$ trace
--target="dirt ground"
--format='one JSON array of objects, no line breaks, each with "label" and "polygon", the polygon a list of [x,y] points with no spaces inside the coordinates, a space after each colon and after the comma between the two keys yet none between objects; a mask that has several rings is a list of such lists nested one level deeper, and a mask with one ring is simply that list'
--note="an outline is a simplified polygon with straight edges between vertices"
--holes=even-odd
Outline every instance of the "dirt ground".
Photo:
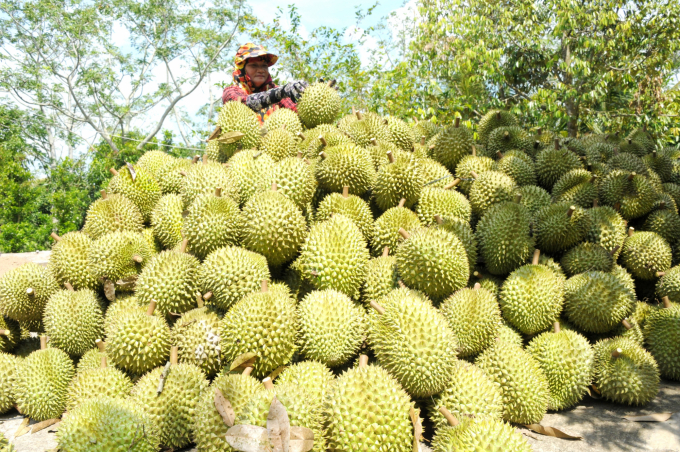
[{"label": "dirt ground", "polygon": [[21,253],[0,254],[0,276],[6,272],[19,266],[25,263],[33,262],[38,264],[45,265],[48,263],[51,251],[35,251],[37,252]]}]

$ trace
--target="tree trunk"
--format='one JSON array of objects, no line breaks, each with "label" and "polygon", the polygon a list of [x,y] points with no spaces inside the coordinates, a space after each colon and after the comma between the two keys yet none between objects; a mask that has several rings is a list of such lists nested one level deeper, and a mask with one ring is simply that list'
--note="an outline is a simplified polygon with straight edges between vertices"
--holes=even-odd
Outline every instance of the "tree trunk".
[{"label": "tree trunk", "polygon": [[579,104],[572,99],[568,99],[566,102],[566,111],[568,116],[567,131],[569,137],[577,137],[578,132],[579,108]]}]

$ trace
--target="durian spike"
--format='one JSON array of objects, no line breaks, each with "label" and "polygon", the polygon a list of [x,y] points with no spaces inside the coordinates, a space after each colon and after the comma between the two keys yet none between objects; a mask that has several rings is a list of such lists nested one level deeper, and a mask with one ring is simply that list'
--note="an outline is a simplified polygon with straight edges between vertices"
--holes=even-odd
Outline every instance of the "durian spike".
[{"label": "durian spike", "polygon": [[327,146],[327,142],[323,136],[319,136],[319,138],[318,138],[320,142],[321,142],[323,147],[326,147]]},{"label": "durian spike", "polygon": [[199,155],[195,155],[192,159],[192,164],[196,164],[200,158],[200,156]]},{"label": "durian spike", "polygon": [[186,238],[182,240],[180,247],[180,252],[185,254],[188,246],[188,238],[187,240]]},{"label": "durian spike", "polygon": [[420,144],[423,146],[425,146],[426,142],[426,136],[422,135],[420,138]]},{"label": "durian spike", "polygon": [[535,249],[533,255],[532,261],[532,265],[538,265],[540,256],[540,251],[539,249]]},{"label": "durian spike", "polygon": [[631,181],[632,181],[632,179],[636,176],[636,172],[631,172],[629,176],[628,175],[628,180]]},{"label": "durian spike", "polygon": [[443,406],[439,406],[438,410],[446,419],[450,426],[454,427],[458,425],[459,423],[458,421],[448,409]]},{"label": "durian spike", "polygon": [[266,377],[262,382],[266,390],[272,390],[274,389],[274,385],[270,377]]},{"label": "durian spike", "polygon": [[298,132],[297,135],[302,140],[304,141],[306,138],[302,132]]},{"label": "durian spike", "polygon": [[476,180],[478,177],[477,173],[473,170],[472,171],[471,169],[470,174],[472,177],[472,178]]},{"label": "durian spike", "polygon": [[460,124],[460,117],[456,117],[454,122],[454,126],[455,128],[459,128]]},{"label": "durian spike", "polygon": [[222,188],[221,187],[217,187],[215,190],[215,196],[217,197],[221,197],[222,192]]},{"label": "durian spike", "polygon": [[68,282],[64,282],[64,285],[66,289],[72,292],[74,292],[75,291],[72,285]]},{"label": "durian spike", "polygon": [[107,194],[106,190],[101,190],[100,192],[102,200],[103,199],[107,199]]},{"label": "durian spike", "polygon": [[209,299],[213,296],[213,292],[211,291],[209,291],[205,293],[202,298],[206,301],[211,300]]},{"label": "durian spike", "polygon": [[389,247],[387,246],[386,245],[383,249],[382,253],[382,257],[387,257],[389,254]]},{"label": "durian spike", "polygon": [[268,280],[264,279],[261,282],[261,292],[268,292]]},{"label": "durian spike", "polygon": [[405,204],[406,200],[405,198],[401,198],[399,202],[397,207],[403,208]]},{"label": "durian spike", "polygon": [[629,227],[627,233],[629,237],[633,235],[635,231],[634,227]]},{"label": "durian spike", "polygon": [[326,153],[322,151],[322,152],[319,153],[319,157],[320,156],[322,160],[326,159],[327,157]]},{"label": "durian spike", "polygon": [[157,303],[155,300],[151,300],[151,302],[150,302],[146,313],[148,316],[152,316],[156,308]]},{"label": "durian spike", "polygon": [[623,352],[621,348],[618,348],[611,352],[613,353],[611,354],[613,358],[618,358]]},{"label": "durian spike", "polygon": [[398,232],[404,239],[408,239],[410,236],[408,232],[402,228],[399,228]]},{"label": "durian spike", "polygon": [[476,146],[474,145],[472,145],[472,155],[475,156],[476,156]]},{"label": "durian spike", "polygon": [[216,126],[216,127],[210,135],[206,140],[206,142],[208,142],[220,136],[222,132],[222,131],[220,126]]},{"label": "durian spike", "polygon": [[655,274],[656,277],[661,277],[665,276],[665,272],[659,271],[658,270]]},{"label": "durian spike", "polygon": [[40,338],[40,348],[41,350],[45,350],[47,347],[47,336],[43,335],[41,335]]},{"label": "durian spike", "polygon": [[560,323],[557,321],[555,321],[553,325],[554,333],[559,333],[561,328],[560,327]]},{"label": "durian spike", "polygon": [[481,284],[478,282],[476,282],[473,287],[473,290],[479,290],[481,288]]},{"label": "durian spike", "polygon": [[134,255],[132,258],[133,261],[137,263],[142,263],[143,261],[143,257],[139,255]]},{"label": "durian spike", "polygon": [[377,142],[376,138],[371,138],[370,141],[373,146],[377,146],[378,143]]},{"label": "durian spike", "polygon": [[498,158],[498,159],[502,159],[503,158],[503,154],[499,151],[498,152],[497,150],[496,155]]},{"label": "durian spike", "polygon": [[10,332],[11,334],[10,330],[2,329],[4,330],[0,330],[0,335],[5,336],[9,336]]},{"label": "durian spike", "polygon": [[632,326],[628,321],[628,320],[624,318],[621,322],[626,329],[626,330],[630,330],[632,327]]},{"label": "durian spike", "polygon": [[54,232],[53,231],[50,235],[54,240],[58,242],[59,241],[61,240],[61,237]]},{"label": "durian spike", "polygon": [[363,354],[359,356],[359,368],[363,368],[368,366],[368,356]]},{"label": "durian spike", "polygon": [[434,215],[434,218],[437,224],[441,225],[444,222],[441,216],[437,214],[438,215]]},{"label": "durian spike", "polygon": [[100,339],[96,339],[95,343],[99,351],[103,353],[105,352],[105,342]]},{"label": "durian spike", "polygon": [[102,369],[107,368],[107,360],[106,355],[102,355],[104,356],[101,356],[100,366]]},{"label": "durian spike", "polygon": [[248,366],[246,367],[245,367],[242,373],[242,375],[247,376],[251,374],[253,370],[253,368],[252,366]]},{"label": "durian spike", "polygon": [[119,175],[118,174],[118,171],[114,168],[113,167],[109,169],[110,173],[115,176]]},{"label": "durian spike", "polygon": [[398,283],[399,287],[403,289],[407,289],[408,288],[405,284],[400,278],[398,281]]},{"label": "durian spike", "polygon": [[387,151],[387,156],[390,164],[395,162],[395,159],[393,155],[392,151]]},{"label": "durian spike", "polygon": [[570,206],[567,212],[567,216],[570,217],[571,217],[576,209],[576,207],[574,206]]},{"label": "durian spike", "polygon": [[170,362],[173,366],[178,364],[178,346],[173,346],[171,347],[170,358]]},{"label": "durian spike", "polygon": [[456,186],[461,182],[461,179],[457,178],[456,177],[453,181],[444,187],[445,190],[448,190],[455,187]]},{"label": "durian spike", "polygon": [[343,198],[348,198],[349,194],[349,186],[343,186],[343,189],[342,194]]},{"label": "durian spike", "polygon": [[664,296],[662,299],[663,304],[664,308],[668,309],[669,308],[671,307],[671,302],[668,296]]},{"label": "durian spike", "polygon": [[554,146],[555,150],[559,150],[560,148],[559,139],[557,138],[555,138],[554,142]]},{"label": "durian spike", "polygon": [[385,310],[384,307],[383,307],[374,300],[371,300],[370,303],[369,303],[372,308],[380,314],[384,314]]},{"label": "durian spike", "polygon": [[278,187],[276,182],[273,182],[271,185],[271,190],[273,191],[277,191]]},{"label": "durian spike", "polygon": [[30,287],[26,289],[26,293],[29,297],[33,298],[35,296],[35,292],[33,288]]}]

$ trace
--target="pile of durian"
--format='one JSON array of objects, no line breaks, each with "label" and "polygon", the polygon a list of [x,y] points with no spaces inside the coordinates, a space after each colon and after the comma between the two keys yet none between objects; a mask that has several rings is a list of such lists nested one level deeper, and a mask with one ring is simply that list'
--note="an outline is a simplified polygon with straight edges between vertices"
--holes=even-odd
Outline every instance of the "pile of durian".
[{"label": "pile of durian", "polygon": [[[514,424],[538,424],[548,410],[567,410],[588,394],[622,404],[643,405],[656,398],[661,378],[680,380],[680,266],[672,267],[680,258],[680,150],[658,147],[643,128],[624,138],[614,134],[567,138],[541,130],[529,133],[509,111],[491,110],[476,123],[438,124],[356,112],[341,117],[340,99],[334,88],[319,82],[306,90],[296,112],[279,108],[260,126],[257,116],[241,103],[229,102],[221,110],[204,155],[187,161],[154,150],[112,172],[111,182],[89,209],[82,231],[56,236],[49,265],[24,264],[0,278],[0,412],[15,408],[35,422],[61,418],[57,435],[60,451],[153,451],[195,444],[200,452],[232,451],[227,433],[232,424],[266,427],[274,399],[285,406],[291,424],[313,432],[313,451],[527,451],[531,448]],[[220,413],[224,398],[233,410],[233,423]]]}]

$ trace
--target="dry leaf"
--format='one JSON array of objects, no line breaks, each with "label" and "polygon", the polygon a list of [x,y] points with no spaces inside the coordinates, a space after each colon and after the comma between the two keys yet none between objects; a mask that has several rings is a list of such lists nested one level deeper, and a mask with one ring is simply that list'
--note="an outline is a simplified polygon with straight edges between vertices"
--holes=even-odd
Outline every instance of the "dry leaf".
[{"label": "dry leaf", "polygon": [[136,280],[137,282],[138,275],[133,275],[126,278],[116,281],[116,286],[117,286],[123,291],[133,291],[136,285]]},{"label": "dry leaf", "polygon": [[274,448],[273,452],[289,452],[290,432],[290,421],[286,409],[280,401],[275,396],[271,403],[267,419],[267,429],[270,441]]},{"label": "dry leaf", "polygon": [[218,138],[217,139],[218,142],[224,144],[229,144],[237,142],[241,140],[245,135],[244,133],[238,131],[234,131],[232,132],[228,132],[224,133]]},{"label": "dry leaf", "polygon": [[237,370],[242,370],[246,367],[252,367],[257,359],[257,355],[252,352],[247,352],[237,357],[231,364],[230,371]]},{"label": "dry leaf", "polygon": [[547,426],[543,426],[539,424],[530,424],[528,425],[523,425],[527,428],[537,433],[548,436],[565,439],[569,439],[580,440],[584,438],[578,436],[573,436],[555,428]]},{"label": "dry leaf", "polygon": [[59,422],[61,420],[57,418],[52,418],[54,419],[49,419],[38,423],[33,425],[32,429],[31,434],[34,434],[42,430]]},{"label": "dry leaf", "polygon": [[272,381],[285,370],[287,366],[283,365],[285,366],[281,366],[273,371],[269,376],[269,377]]},{"label": "dry leaf", "polygon": [[132,164],[126,162],[126,165],[129,171],[133,182],[135,182],[136,178],[136,172]]},{"label": "dry leaf", "polygon": [[29,429],[28,425],[30,421],[31,420],[27,417],[25,418],[24,418],[17,430],[15,434],[15,438],[21,436],[26,433]]},{"label": "dry leaf", "polygon": [[289,452],[307,452],[313,448],[314,444],[314,434],[312,430],[308,428],[295,426],[290,426],[290,435]]},{"label": "dry leaf", "polygon": [[422,434],[423,430],[420,418],[419,417],[419,410],[417,411],[414,407],[410,407],[410,416],[413,426],[414,430],[413,441],[413,452],[420,452],[420,441],[422,438]]},{"label": "dry leaf", "polygon": [[668,420],[674,413],[665,412],[667,413],[655,413],[647,415],[635,415],[625,416],[622,418],[635,422],[664,422]]},{"label": "dry leaf", "polygon": [[215,407],[220,415],[225,425],[231,428],[234,424],[235,417],[235,413],[228,399],[226,399],[220,389],[216,387],[215,390],[214,403]]},{"label": "dry leaf", "polygon": [[107,279],[107,280],[104,281],[104,289],[105,295],[108,300],[112,302],[115,301],[115,284],[111,281]]},{"label": "dry leaf", "polygon": [[208,142],[214,139],[220,135],[222,130],[220,126],[216,126],[216,127],[206,141],[207,142]]},{"label": "dry leaf", "polygon": [[271,452],[269,437],[265,428],[256,426],[239,424],[228,429],[225,438],[229,445],[235,450],[243,452]]}]

